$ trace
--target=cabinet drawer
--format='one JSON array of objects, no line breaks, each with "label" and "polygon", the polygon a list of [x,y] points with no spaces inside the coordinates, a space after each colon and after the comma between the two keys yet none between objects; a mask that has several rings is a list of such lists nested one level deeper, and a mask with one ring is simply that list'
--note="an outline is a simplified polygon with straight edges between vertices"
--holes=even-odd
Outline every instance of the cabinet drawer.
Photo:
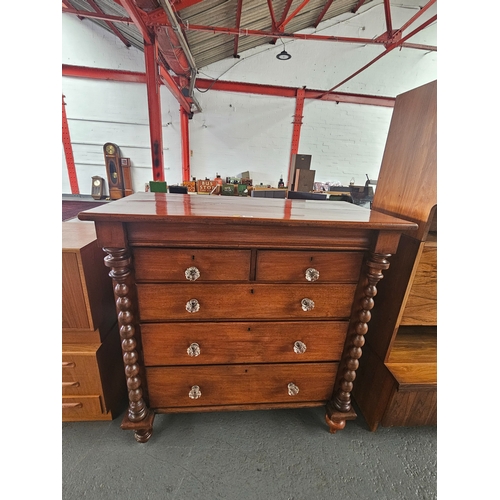
[{"label": "cabinet drawer", "polygon": [[[136,281],[175,282],[191,282],[186,276],[186,270],[196,268],[200,275],[193,281],[248,281],[250,276],[250,250],[231,250],[217,249],[211,250],[196,249],[135,248],[133,252]],[[193,277],[194,272],[187,274]]]},{"label": "cabinet drawer", "polygon": [[[324,282],[358,282],[364,254],[360,252],[333,252],[311,251],[259,251],[257,255],[256,280],[267,282],[302,282],[315,281],[319,283]],[[313,270],[306,273],[309,269]]]},{"label": "cabinet drawer", "polygon": [[[331,397],[335,378],[338,367],[338,363],[300,363],[302,364],[238,365],[185,367],[158,367],[146,368],[150,404],[152,408],[173,407],[188,407],[259,403],[291,403],[309,401],[325,401]],[[289,383],[299,388],[295,395],[289,395]],[[197,396],[194,390],[197,385],[202,395],[195,399],[189,396]]]},{"label": "cabinet drawer", "polygon": [[307,325],[302,322],[261,322],[207,323],[203,322],[191,323],[182,323],[142,324],[141,329],[145,366],[161,365],[193,365],[247,363],[334,361],[340,359],[345,341],[348,322],[317,321]]},{"label": "cabinet drawer", "polygon": [[100,374],[96,354],[97,350],[88,349],[88,352],[62,352],[62,395],[70,395],[101,394]]},{"label": "cabinet drawer", "polygon": [[[195,284],[185,285],[137,284],[137,290],[141,321],[195,320],[216,319],[291,319],[331,318],[339,319],[349,317],[356,285],[352,284],[309,284],[305,285],[291,284],[284,285],[264,284]],[[303,310],[302,299],[313,300],[313,309]]]},{"label": "cabinet drawer", "polygon": [[80,396],[62,397],[62,421],[73,421],[96,420],[112,420],[111,414],[103,412],[99,395],[92,395],[90,396]]}]

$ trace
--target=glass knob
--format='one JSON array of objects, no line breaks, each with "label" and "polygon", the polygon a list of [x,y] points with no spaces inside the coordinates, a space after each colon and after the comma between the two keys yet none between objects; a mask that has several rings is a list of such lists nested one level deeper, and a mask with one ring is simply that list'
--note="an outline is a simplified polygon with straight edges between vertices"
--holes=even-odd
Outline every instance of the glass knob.
[{"label": "glass knob", "polygon": [[193,343],[188,347],[187,352],[187,354],[192,357],[196,357],[200,355],[201,351],[198,343]]},{"label": "glass knob", "polygon": [[201,397],[202,394],[200,389],[199,386],[195,385],[194,385],[189,392],[189,398],[193,399],[197,399]]},{"label": "glass knob", "polygon": [[305,272],[305,276],[306,280],[311,282],[315,281],[319,279],[319,271],[313,268],[308,268]]},{"label": "glass knob", "polygon": [[190,267],[185,270],[185,275],[186,279],[190,281],[194,281],[200,278],[200,272],[198,268],[194,267]]},{"label": "glass knob", "polygon": [[190,313],[194,313],[199,311],[200,307],[200,305],[197,299],[190,299],[186,304],[186,310]]},{"label": "glass knob", "polygon": [[294,348],[293,349],[295,353],[300,354],[302,354],[307,351],[305,350],[307,349],[306,344],[300,341],[296,341],[294,344]]},{"label": "glass knob", "polygon": [[293,383],[289,383],[288,386],[288,393],[290,396],[294,396],[298,394],[299,392],[299,388]]},{"label": "glass knob", "polygon": [[301,302],[302,310],[305,311],[309,311],[313,309],[314,309],[315,304],[314,301],[308,298],[304,298]]}]

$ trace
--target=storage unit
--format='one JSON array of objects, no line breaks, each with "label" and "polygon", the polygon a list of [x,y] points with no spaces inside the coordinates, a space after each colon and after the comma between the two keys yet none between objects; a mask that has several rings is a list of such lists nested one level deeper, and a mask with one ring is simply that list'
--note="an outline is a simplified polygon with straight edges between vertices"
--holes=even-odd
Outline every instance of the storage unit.
[{"label": "storage unit", "polygon": [[95,221],[99,244],[108,254],[106,262],[113,280],[129,394],[129,408],[121,426],[134,431],[138,442],[146,442],[151,436],[155,413],[294,408],[326,405],[326,420],[332,433],[344,427],[346,420],[355,418],[350,395],[376,292],[376,285],[389,265],[388,259],[397,247],[401,232],[415,230],[416,224],[345,203],[253,198],[182,196],[158,193],[137,193],[122,200],[80,213],[80,219]]},{"label": "storage unit", "polygon": [[126,387],[122,361],[117,319],[112,287],[103,260],[104,253],[97,245],[94,224],[77,220],[62,222],[62,417],[62,421],[95,420],[110,420],[126,407]]},{"label": "storage unit", "polygon": [[374,310],[365,348],[353,393],[354,397],[370,428],[375,431],[379,425],[396,426],[432,425],[437,423],[437,177],[436,158],[437,145],[436,132],[437,82],[432,82],[397,97],[373,203],[374,210],[412,220],[420,226],[413,234],[403,234],[390,268],[380,285],[377,300],[378,309]]}]

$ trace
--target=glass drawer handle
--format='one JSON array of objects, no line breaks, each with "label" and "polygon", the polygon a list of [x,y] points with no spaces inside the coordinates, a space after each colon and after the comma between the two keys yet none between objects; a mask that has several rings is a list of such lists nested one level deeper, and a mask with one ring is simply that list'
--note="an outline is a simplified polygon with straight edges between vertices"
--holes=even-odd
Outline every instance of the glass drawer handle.
[{"label": "glass drawer handle", "polygon": [[185,276],[187,280],[192,281],[196,281],[199,277],[200,279],[200,272],[198,268],[193,266],[194,267],[190,267],[185,270]]},{"label": "glass drawer handle", "polygon": [[200,389],[199,386],[195,385],[193,385],[189,393],[189,398],[193,399],[197,399],[200,398],[202,394]]},{"label": "glass drawer handle", "polygon": [[188,348],[187,350],[187,354],[192,357],[195,357],[200,355],[201,351],[198,343],[192,343]]},{"label": "glass drawer handle", "polygon": [[73,362],[62,362],[62,367],[65,368],[72,368],[76,366],[77,365]]},{"label": "glass drawer handle", "polygon": [[314,301],[308,298],[304,298],[301,302],[302,310],[305,311],[309,311],[313,310],[315,305]]},{"label": "glass drawer handle", "polygon": [[302,354],[307,351],[305,350],[307,349],[306,344],[300,341],[296,341],[293,348],[294,352],[298,354]]},{"label": "glass drawer handle", "polygon": [[199,311],[200,309],[200,305],[197,299],[190,299],[186,304],[186,310],[190,313],[194,313]]},{"label": "glass drawer handle", "polygon": [[313,268],[308,268],[305,272],[305,276],[306,280],[311,282],[315,281],[319,279],[319,271]]},{"label": "glass drawer handle", "polygon": [[294,396],[298,394],[299,392],[299,388],[293,383],[289,383],[288,386],[288,393],[290,396]]}]

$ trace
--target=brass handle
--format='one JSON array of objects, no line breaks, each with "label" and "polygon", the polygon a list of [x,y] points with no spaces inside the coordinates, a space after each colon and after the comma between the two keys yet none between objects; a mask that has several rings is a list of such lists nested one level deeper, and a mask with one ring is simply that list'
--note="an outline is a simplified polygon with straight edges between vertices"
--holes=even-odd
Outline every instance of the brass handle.
[{"label": "brass handle", "polygon": [[194,357],[199,356],[201,352],[200,347],[198,343],[193,343],[188,347],[187,352],[187,354],[192,357]]},{"label": "brass handle", "polygon": [[315,305],[314,301],[308,298],[304,298],[301,302],[302,310],[305,311],[310,311],[310,310],[314,309]]},{"label": "brass handle", "polygon": [[305,352],[306,352],[307,347],[306,344],[300,341],[296,341],[294,344],[294,349],[293,347],[294,352],[298,354],[302,354]]},{"label": "brass handle", "polygon": [[187,280],[192,281],[196,281],[199,277],[200,279],[200,272],[198,268],[193,266],[194,267],[190,267],[185,270],[185,276]]},{"label": "brass handle", "polygon": [[197,299],[190,299],[186,304],[186,310],[190,313],[194,313],[199,311],[200,307],[200,305]]},{"label": "brass handle", "polygon": [[308,268],[305,272],[305,276],[306,280],[311,282],[315,281],[319,279],[319,271],[313,268]]},{"label": "brass handle", "polygon": [[189,393],[189,398],[193,399],[197,399],[200,398],[202,394],[200,389],[199,386],[195,385],[193,385]]},{"label": "brass handle", "polygon": [[77,365],[73,362],[62,362],[62,367],[65,368],[65,367],[68,368],[74,367]]},{"label": "brass handle", "polygon": [[82,403],[63,403],[62,406],[63,409],[72,408],[80,408],[83,406]]},{"label": "brass handle", "polygon": [[289,383],[288,386],[288,393],[290,396],[294,396],[298,394],[299,392],[299,388],[293,383]]},{"label": "brass handle", "polygon": [[78,381],[74,382],[62,382],[62,387],[79,387],[80,385]]}]

